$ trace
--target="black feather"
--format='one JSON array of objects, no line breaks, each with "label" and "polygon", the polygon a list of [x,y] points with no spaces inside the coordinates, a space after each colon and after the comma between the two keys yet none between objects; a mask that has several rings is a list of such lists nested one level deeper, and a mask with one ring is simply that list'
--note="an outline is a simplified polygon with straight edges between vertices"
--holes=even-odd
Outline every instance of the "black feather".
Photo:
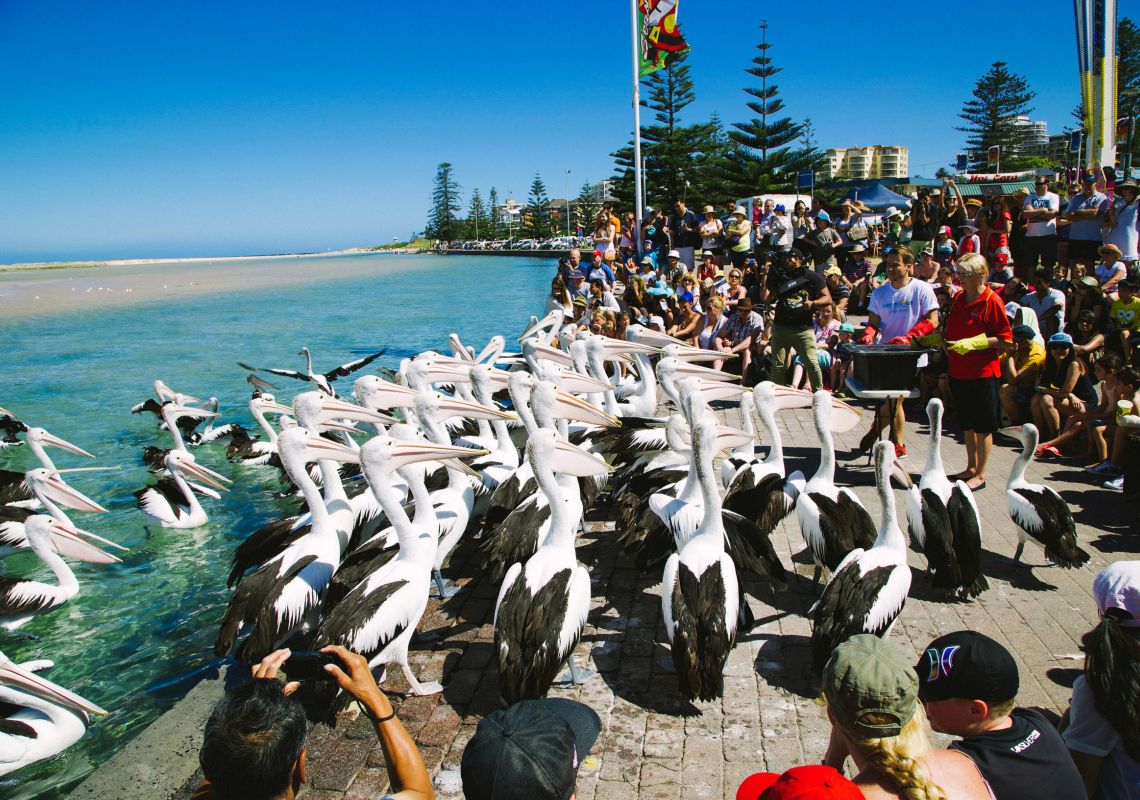
[{"label": "black feather", "polygon": [[525,567],[505,594],[498,609],[494,643],[498,659],[500,694],[505,704],[510,705],[524,699],[537,699],[545,697],[566,658],[577,644],[579,636],[575,636],[566,654],[559,653],[558,642],[568,609],[567,597],[573,572],[569,569],[560,570],[532,597],[526,586]]},{"label": "black feather", "polygon": [[250,568],[264,564],[277,557],[292,543],[311,531],[311,524],[296,525],[298,517],[290,517],[268,523],[255,531],[243,542],[236,547],[231,562],[231,570],[227,579],[227,587],[233,587]]},{"label": "black feather", "polygon": [[876,526],[865,508],[841,491],[835,501],[820,493],[811,493],[810,496],[820,511],[820,528],[823,535],[824,552],[812,554],[832,572],[851,551],[857,548],[870,549],[877,537]]},{"label": "black feather", "polygon": [[700,578],[694,575],[684,563],[680,561],[671,601],[673,617],[671,653],[682,693],[690,699],[712,700],[723,695],[723,669],[735,640],[735,634],[730,635],[725,624],[724,592],[725,588],[719,562],[709,567]]},{"label": "black feather", "polygon": [[976,597],[990,587],[981,567],[981,533],[978,518],[974,508],[963,494],[961,488],[955,484],[947,508],[954,537],[954,548],[958,564],[960,586],[959,593],[967,597]]},{"label": "black feather", "polygon": [[852,562],[834,575],[825,588],[812,616],[813,624],[811,642],[813,675],[819,676],[835,648],[852,636],[862,633],[870,633],[881,637],[895,617],[888,619],[882,628],[870,631],[865,624],[866,617],[893,572],[894,567],[878,567],[861,576],[858,562]]},{"label": "black feather", "polygon": [[1043,524],[1040,530],[1032,530],[1017,522],[1029,535],[1044,545],[1046,557],[1062,568],[1074,568],[1079,567],[1089,561],[1090,555],[1078,546],[1075,525],[1070,509],[1060,496],[1044,487],[1040,489],[1028,488],[1013,489],[1018,494],[1035,507]]}]

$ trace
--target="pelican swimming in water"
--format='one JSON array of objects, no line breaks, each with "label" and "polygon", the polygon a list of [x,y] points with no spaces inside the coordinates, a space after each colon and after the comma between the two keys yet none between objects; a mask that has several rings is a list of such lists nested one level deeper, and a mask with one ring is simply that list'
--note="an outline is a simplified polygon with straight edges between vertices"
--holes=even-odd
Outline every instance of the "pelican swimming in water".
[{"label": "pelican swimming in water", "polygon": [[336,397],[336,393],[331,384],[341,377],[347,376],[366,366],[382,356],[387,352],[387,347],[366,356],[341,365],[325,373],[318,373],[313,371],[311,353],[307,347],[302,347],[298,354],[306,357],[306,369],[304,373],[292,370],[273,368],[258,368],[239,362],[239,366],[252,372],[262,371],[307,382],[324,394]]},{"label": "pelican swimming in water", "polygon": [[30,580],[0,577],[0,626],[10,631],[19,628],[38,615],[59,607],[78,594],[80,586],[72,570],[59,555],[53,540],[67,540],[73,553],[84,553],[83,560],[103,564],[119,562],[121,560],[84,541],[85,531],[65,525],[46,515],[34,515],[23,522],[29,548],[50,568],[57,580],[56,584]]},{"label": "pelican swimming in water", "polygon": [[230,479],[195,462],[195,457],[190,452],[175,449],[169,452],[164,460],[168,477],[161,478],[156,483],[135,492],[136,503],[150,521],[166,528],[178,528],[183,529],[200,527],[208,522],[207,516],[185,476],[189,475],[221,491],[229,491],[225,485]]},{"label": "pelican swimming in water", "polygon": [[5,707],[4,716],[0,720],[0,775],[4,775],[58,754],[78,741],[86,731],[90,715],[107,715],[104,709],[35,673],[54,666],[51,660],[37,660],[16,664],[0,652],[0,705]]},{"label": "pelican swimming in water", "polygon": [[[44,447],[49,446],[89,458],[96,457],[85,450],[50,433],[42,427],[30,427],[22,423],[16,423],[23,433],[28,446],[43,468],[54,471],[55,465]],[[26,473],[4,470],[0,470],[0,505],[17,504],[34,508],[38,502],[34,494],[25,481]]]}]

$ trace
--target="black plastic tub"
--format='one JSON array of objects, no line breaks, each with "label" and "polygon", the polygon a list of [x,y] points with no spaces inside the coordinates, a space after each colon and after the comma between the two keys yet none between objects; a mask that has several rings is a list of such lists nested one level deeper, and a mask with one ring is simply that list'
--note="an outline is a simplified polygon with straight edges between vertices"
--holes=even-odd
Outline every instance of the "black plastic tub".
[{"label": "black plastic tub", "polygon": [[908,344],[881,345],[856,345],[852,347],[855,377],[869,390],[910,390],[916,386],[919,357],[932,352],[929,348],[918,348]]}]

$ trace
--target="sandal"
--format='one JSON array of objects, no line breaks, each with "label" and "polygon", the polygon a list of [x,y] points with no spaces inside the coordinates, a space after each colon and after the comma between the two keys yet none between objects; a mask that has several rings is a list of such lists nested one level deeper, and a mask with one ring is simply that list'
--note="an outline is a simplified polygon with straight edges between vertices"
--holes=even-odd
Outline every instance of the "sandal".
[{"label": "sandal", "polygon": [[1063,458],[1063,454],[1057,447],[1050,445],[1042,445],[1036,448],[1034,455],[1037,458],[1048,456],[1056,458]]}]

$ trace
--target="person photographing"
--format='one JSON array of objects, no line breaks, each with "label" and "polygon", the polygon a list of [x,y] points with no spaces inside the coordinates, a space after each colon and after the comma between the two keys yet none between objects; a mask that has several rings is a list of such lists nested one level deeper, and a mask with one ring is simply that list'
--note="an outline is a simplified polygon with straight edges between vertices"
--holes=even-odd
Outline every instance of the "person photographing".
[{"label": "person photographing", "polygon": [[820,389],[824,383],[818,361],[812,325],[813,316],[818,309],[831,306],[832,298],[824,276],[813,270],[807,269],[798,251],[790,250],[781,254],[778,266],[769,272],[762,288],[762,302],[775,304],[775,313],[770,340],[773,361],[771,379],[776,385],[783,385],[790,351],[794,350],[806,368],[812,391]]},{"label": "person photographing", "polygon": [[[928,283],[914,279],[913,272],[915,258],[911,249],[903,245],[885,252],[881,265],[886,271],[888,282],[874,289],[870,297],[868,318],[859,345],[869,345],[878,342],[886,344],[909,344],[936,332],[938,321],[938,302],[933,287]],[[859,450],[864,451],[870,448],[883,428],[889,426],[897,457],[906,454],[902,397],[891,397],[881,406],[874,427],[860,441]]]}]

